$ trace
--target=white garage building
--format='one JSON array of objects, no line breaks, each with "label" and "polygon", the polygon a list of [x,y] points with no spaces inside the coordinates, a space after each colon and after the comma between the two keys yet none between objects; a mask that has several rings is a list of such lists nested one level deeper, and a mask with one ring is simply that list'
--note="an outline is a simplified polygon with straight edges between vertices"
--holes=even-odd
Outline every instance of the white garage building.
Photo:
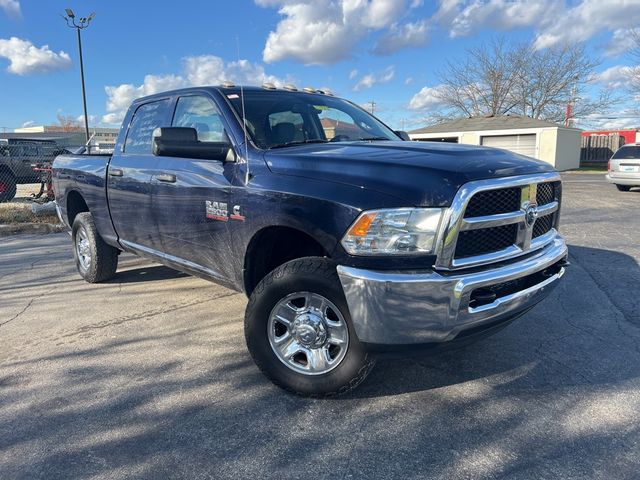
[{"label": "white garage building", "polygon": [[552,165],[559,170],[577,169],[580,165],[581,129],[562,127],[554,123],[522,116],[508,115],[504,116],[476,117],[460,119],[451,122],[441,123],[409,132],[410,139],[417,141],[437,141],[489,146],[508,150],[542,160]]}]

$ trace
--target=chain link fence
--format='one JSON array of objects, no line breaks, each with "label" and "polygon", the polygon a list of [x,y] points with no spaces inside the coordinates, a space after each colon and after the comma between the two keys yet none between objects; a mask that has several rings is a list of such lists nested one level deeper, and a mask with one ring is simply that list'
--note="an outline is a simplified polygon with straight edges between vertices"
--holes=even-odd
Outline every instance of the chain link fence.
[{"label": "chain link fence", "polygon": [[55,157],[68,151],[52,141],[20,140],[10,140],[0,141],[0,224],[6,224],[32,222],[57,222],[52,209],[47,209],[43,214],[39,214],[37,204],[46,204],[54,199],[54,195],[51,179],[51,167]]}]

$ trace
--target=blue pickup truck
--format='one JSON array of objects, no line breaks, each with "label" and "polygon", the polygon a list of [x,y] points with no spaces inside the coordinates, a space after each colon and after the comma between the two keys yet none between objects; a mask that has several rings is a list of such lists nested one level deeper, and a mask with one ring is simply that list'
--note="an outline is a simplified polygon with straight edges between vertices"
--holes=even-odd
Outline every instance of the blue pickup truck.
[{"label": "blue pickup truck", "polygon": [[405,132],[395,132],[353,103],[314,89],[239,87],[227,84],[166,92],[136,100],[126,114],[112,155],[63,155],[55,158],[53,176],[59,217],[71,229],[74,256],[80,275],[88,282],[101,282],[115,275],[120,252],[130,252],[246,293],[249,298],[244,323],[247,346],[257,366],[276,384],[299,395],[326,396],[343,393],[357,386],[372,369],[377,352],[433,347],[471,340],[497,331],[545,298],[564,274],[568,249],[558,231],[562,185],[558,173],[545,163],[498,149],[430,142],[410,142]]}]

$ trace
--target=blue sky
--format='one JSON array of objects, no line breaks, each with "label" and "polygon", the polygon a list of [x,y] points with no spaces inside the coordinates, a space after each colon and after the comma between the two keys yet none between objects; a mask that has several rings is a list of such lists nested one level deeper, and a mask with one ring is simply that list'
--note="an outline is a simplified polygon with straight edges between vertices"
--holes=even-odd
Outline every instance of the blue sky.
[{"label": "blue sky", "polygon": [[[591,91],[608,88],[620,91],[635,67],[626,53],[628,30],[640,23],[640,1],[471,0],[315,0],[263,0],[154,2],[144,1],[57,1],[0,0],[0,127],[14,128],[27,124],[52,124],[58,113],[78,117],[82,113],[78,59],[75,32],[67,28],[60,14],[69,6],[80,16],[96,11],[96,19],[83,34],[89,115],[93,125],[117,125],[130,100],[138,96],[185,85],[221,83],[222,78],[249,84],[293,82],[299,86],[328,87],[337,94],[361,103],[376,101],[376,114],[395,128],[413,129],[438,104],[432,94],[438,83],[435,73],[450,59],[462,58],[465,48],[477,45],[499,34],[512,41],[533,41],[539,49],[565,42],[585,44],[589,53],[602,59]],[[616,109],[611,118],[595,121],[607,127],[640,126],[640,119],[628,117],[635,106],[630,101]]]}]

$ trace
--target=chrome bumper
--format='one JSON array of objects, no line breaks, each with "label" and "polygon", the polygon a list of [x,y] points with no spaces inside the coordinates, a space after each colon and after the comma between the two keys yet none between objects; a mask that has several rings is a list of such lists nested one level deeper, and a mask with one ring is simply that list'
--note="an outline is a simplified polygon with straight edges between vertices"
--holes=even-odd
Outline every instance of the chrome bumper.
[{"label": "chrome bumper", "polygon": [[470,306],[471,293],[477,289],[515,280],[542,271],[564,259],[568,251],[562,236],[557,236],[554,240],[535,254],[512,264],[472,273],[440,273],[435,271],[410,273],[371,271],[342,266],[336,267],[344,291],[358,338],[362,342],[381,345],[394,345],[444,342],[451,340],[463,330],[512,318],[538,303],[550,293],[564,273],[564,267],[542,281],[528,288],[497,298],[491,303],[474,308]]}]

